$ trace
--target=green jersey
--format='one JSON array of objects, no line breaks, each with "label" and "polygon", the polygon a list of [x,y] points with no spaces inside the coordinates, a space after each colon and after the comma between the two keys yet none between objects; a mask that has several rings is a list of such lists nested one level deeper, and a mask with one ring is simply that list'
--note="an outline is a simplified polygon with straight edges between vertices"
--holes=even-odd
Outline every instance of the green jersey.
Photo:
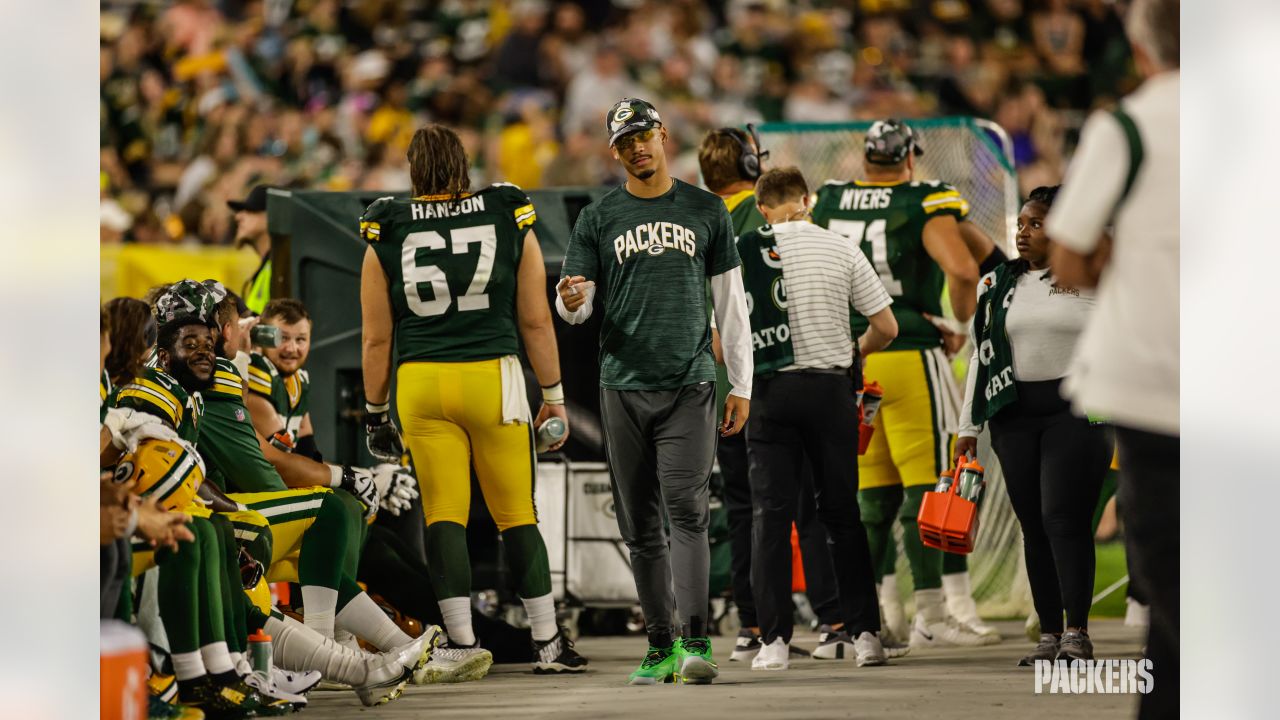
[{"label": "green jersey", "polygon": [[292,444],[296,446],[303,418],[309,413],[309,375],[304,368],[288,376],[282,375],[266,356],[258,353],[251,353],[249,369],[248,390],[269,400],[284,424],[283,429],[289,434]]},{"label": "green jersey", "polygon": [[670,191],[656,198],[637,198],[620,186],[582,210],[573,229],[562,270],[564,276],[581,276],[596,283],[596,299],[603,302],[605,315],[600,335],[600,382],[603,387],[618,390],[663,390],[716,379],[708,314],[706,279],[740,266],[730,218],[723,201],[716,195],[676,179]]},{"label": "green jersey", "polygon": [[200,392],[188,394],[176,379],[158,368],[144,367],[138,376],[114,393],[114,406],[133,409],[155,415],[175,430],[182,439],[195,444],[199,439],[204,409],[204,402]]},{"label": "green jersey", "polygon": [[360,222],[360,234],[373,248],[388,279],[393,315],[397,364],[410,361],[462,362],[484,360],[519,353],[515,284],[526,232],[536,219],[534,208],[525,193],[514,185],[500,183],[460,198],[441,196],[407,199],[381,198],[368,207]]},{"label": "green jersey", "polygon": [[[819,189],[812,215],[814,223],[849,237],[858,243],[893,299],[892,311],[899,325],[899,333],[889,350],[902,350],[938,347],[942,341],[940,332],[922,314],[942,316],[942,294],[946,276],[922,244],[924,227],[933,218],[946,215],[962,220],[968,215],[969,206],[954,187],[938,181],[924,182],[881,183],[829,181]],[[854,312],[850,317],[854,338],[866,330],[868,320]]]},{"label": "green jersey", "polygon": [[105,421],[107,409],[114,405],[114,397],[115,389],[107,371],[104,369],[100,376],[100,423]]},{"label": "green jersey", "polygon": [[235,365],[229,359],[217,358],[215,369],[215,383],[207,393],[207,401],[201,425],[199,450],[206,463],[207,470],[206,477],[224,492],[266,492],[286,490],[286,486],[276,470],[264,456],[251,418],[244,404],[241,378]]}]

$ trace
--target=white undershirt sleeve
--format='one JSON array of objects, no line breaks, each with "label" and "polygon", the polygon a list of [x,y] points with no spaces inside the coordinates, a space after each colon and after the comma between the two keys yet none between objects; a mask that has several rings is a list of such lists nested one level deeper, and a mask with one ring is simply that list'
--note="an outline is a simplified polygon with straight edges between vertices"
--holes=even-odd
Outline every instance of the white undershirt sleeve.
[{"label": "white undershirt sleeve", "polygon": [[1089,118],[1082,130],[1078,148],[1069,166],[1060,190],[1045,221],[1045,233],[1055,242],[1079,254],[1088,254],[1095,250],[1102,232],[1121,193],[1128,168],[1128,144],[1118,121],[1107,112],[1099,111]]},{"label": "white undershirt sleeve", "polygon": [[729,394],[750,400],[754,370],[751,341],[751,333],[744,286],[740,266],[710,278],[715,323],[718,329],[729,382],[731,386]]},{"label": "white undershirt sleeve", "polygon": [[562,319],[571,324],[575,325],[584,323],[592,314],[595,291],[594,284],[585,289],[586,300],[585,303],[573,312],[568,311],[563,302],[557,289],[555,304],[557,313]]}]

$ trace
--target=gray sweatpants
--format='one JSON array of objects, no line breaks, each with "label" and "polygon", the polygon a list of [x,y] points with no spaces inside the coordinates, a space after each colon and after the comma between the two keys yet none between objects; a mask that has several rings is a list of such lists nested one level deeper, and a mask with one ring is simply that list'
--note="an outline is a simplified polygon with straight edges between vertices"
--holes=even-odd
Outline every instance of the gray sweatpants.
[{"label": "gray sweatpants", "polygon": [[[709,521],[709,482],[716,444],[714,382],[705,382],[672,390],[650,391],[601,390],[601,408],[608,465],[620,532],[630,551],[632,570],[650,638],[678,635],[679,622],[694,624],[693,634],[704,635],[709,601],[709,549],[707,533]],[[663,518],[664,508],[670,525],[670,548]],[[673,619],[678,608],[680,620]]]}]

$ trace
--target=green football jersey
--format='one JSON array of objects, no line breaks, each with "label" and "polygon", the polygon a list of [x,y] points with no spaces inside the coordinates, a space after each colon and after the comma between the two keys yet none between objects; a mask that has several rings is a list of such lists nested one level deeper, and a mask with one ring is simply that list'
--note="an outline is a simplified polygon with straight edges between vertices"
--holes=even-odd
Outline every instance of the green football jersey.
[{"label": "green football jersey", "polygon": [[[892,311],[898,323],[899,333],[888,350],[904,350],[936,347],[941,344],[941,334],[922,314],[942,316],[942,297],[945,275],[923,245],[924,226],[934,217],[949,215],[960,221],[968,215],[969,205],[954,187],[938,181],[923,182],[881,183],[828,181],[818,191],[812,215],[814,223],[849,237],[858,243],[893,299]],[[851,321],[854,337],[858,337],[868,326],[867,318],[853,312]]]},{"label": "green football jersey", "polygon": [[263,455],[251,418],[243,400],[243,392],[239,372],[232,361],[219,357],[216,362],[214,386],[207,392],[207,399],[201,424],[199,450],[206,463],[206,477],[224,492],[267,492],[284,490],[288,489],[274,467]]},{"label": "green football jersey", "polygon": [[107,409],[114,405],[114,397],[115,389],[108,373],[104,368],[100,376],[100,423],[105,420]]},{"label": "green football jersey", "polygon": [[114,406],[132,409],[156,415],[173,428],[181,438],[194,444],[199,440],[204,403],[200,392],[189,393],[172,377],[159,368],[145,367],[131,382],[121,387],[114,395]]},{"label": "green football jersey", "polygon": [[600,335],[600,382],[603,387],[618,390],[664,390],[716,379],[708,312],[706,279],[739,266],[729,214],[720,197],[677,179],[670,191],[656,198],[637,198],[620,186],[582,210],[573,229],[562,270],[563,276],[582,276],[596,283],[596,302],[603,302],[604,319]]},{"label": "green football jersey", "polygon": [[[736,245],[736,241],[748,232],[764,226],[766,222],[756,204],[754,190],[743,190],[733,195],[722,198],[729,212]],[[731,387],[728,381],[726,365],[717,363],[716,370],[717,398],[716,403],[718,424],[722,421],[726,397]]]},{"label": "green football jersey", "polygon": [[516,303],[516,281],[525,235],[537,217],[527,195],[515,185],[499,183],[455,200],[444,196],[407,199],[382,198],[371,204],[360,220],[360,234],[372,246],[388,279],[395,327],[394,338],[397,362],[418,361],[456,362],[486,360],[519,352]]},{"label": "green football jersey", "polygon": [[[262,396],[269,400],[284,423],[283,429],[289,434],[292,443],[296,446],[302,421],[309,411],[309,375],[304,368],[288,376],[283,375],[265,355],[251,352],[249,369],[250,375],[248,386],[249,391]],[[269,383],[264,383],[264,378],[269,379]]]}]

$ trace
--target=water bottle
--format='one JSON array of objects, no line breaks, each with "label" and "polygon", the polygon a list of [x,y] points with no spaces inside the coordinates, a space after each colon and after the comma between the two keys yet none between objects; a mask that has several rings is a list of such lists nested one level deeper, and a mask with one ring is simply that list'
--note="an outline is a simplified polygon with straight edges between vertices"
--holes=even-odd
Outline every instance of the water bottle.
[{"label": "water bottle", "polygon": [[537,430],[537,437],[536,448],[538,453],[543,453],[564,438],[567,433],[566,423],[559,417],[551,416]]},{"label": "water bottle", "polygon": [[941,473],[938,481],[935,487],[935,492],[944,493],[948,492],[954,480],[954,470],[949,470]]},{"label": "water bottle", "polygon": [[261,673],[267,677],[271,677],[273,650],[271,636],[266,634],[263,630],[259,629],[248,637],[248,650],[254,673]]},{"label": "water bottle", "polygon": [[863,412],[862,424],[872,425],[882,401],[883,395],[883,391],[880,385],[873,381],[864,385],[862,398]]},{"label": "water bottle", "polygon": [[984,468],[975,460],[968,460],[960,465],[959,495],[964,498],[976,504],[980,498],[984,483]]}]

